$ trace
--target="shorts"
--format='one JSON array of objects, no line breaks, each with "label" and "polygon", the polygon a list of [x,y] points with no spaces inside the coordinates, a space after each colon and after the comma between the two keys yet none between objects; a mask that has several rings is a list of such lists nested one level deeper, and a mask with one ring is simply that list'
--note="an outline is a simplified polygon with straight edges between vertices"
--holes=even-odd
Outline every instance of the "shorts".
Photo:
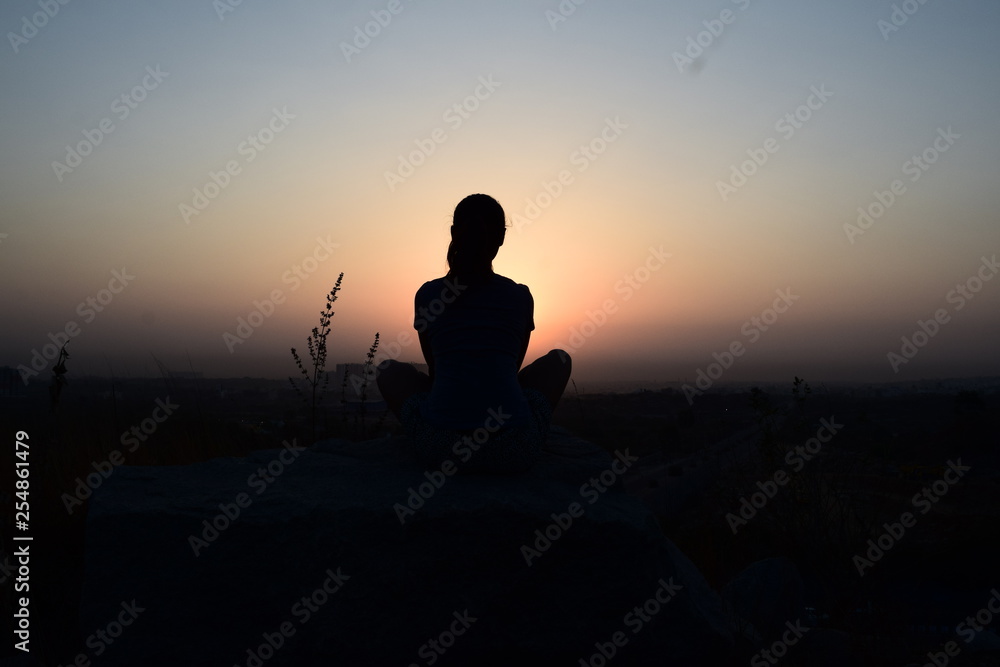
[{"label": "shorts", "polygon": [[424,421],[420,408],[429,396],[429,392],[420,392],[408,398],[401,407],[401,420],[417,455],[423,464],[438,469],[447,459],[455,463],[458,473],[511,473],[525,471],[537,459],[548,431],[552,413],[552,409],[544,395],[535,389],[523,389],[531,413],[527,421],[521,424],[504,426],[491,434],[486,428],[458,430],[438,428]]}]

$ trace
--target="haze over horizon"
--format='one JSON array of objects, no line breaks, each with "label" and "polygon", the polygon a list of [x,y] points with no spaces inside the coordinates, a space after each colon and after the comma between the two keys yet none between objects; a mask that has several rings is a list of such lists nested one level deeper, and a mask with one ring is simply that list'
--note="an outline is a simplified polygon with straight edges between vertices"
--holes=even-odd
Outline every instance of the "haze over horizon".
[{"label": "haze over horizon", "polygon": [[536,321],[527,360],[559,346],[572,352],[577,381],[691,381],[718,369],[717,381],[823,380],[888,381],[1000,375],[1000,263],[1000,85],[1000,6],[990,2],[850,1],[822,6],[742,0],[614,3],[369,0],[329,4],[308,0],[280,4],[233,0],[91,4],[16,0],[0,8],[6,53],[0,59],[4,120],[0,174],[0,366],[21,367],[29,381],[48,383],[57,343],[69,338],[69,378],[86,374],[157,375],[154,355],[173,370],[197,370],[211,377],[287,377],[296,371],[288,348],[301,350],[339,273],[345,274],[333,321],[329,363],[362,362],[377,330],[383,351],[404,361],[423,362],[412,325],[413,294],[424,281],[443,275],[451,212],[464,195],[483,191],[503,204],[511,225],[494,270],[531,287]]}]

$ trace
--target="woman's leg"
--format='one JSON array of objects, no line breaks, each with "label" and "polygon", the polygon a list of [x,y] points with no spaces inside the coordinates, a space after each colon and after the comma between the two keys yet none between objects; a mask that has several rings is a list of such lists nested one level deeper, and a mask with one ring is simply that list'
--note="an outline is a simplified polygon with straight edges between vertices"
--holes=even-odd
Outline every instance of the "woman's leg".
[{"label": "woman's leg", "polygon": [[378,367],[377,380],[377,385],[388,407],[401,422],[401,409],[403,404],[408,398],[416,393],[430,391],[431,383],[428,375],[417,370],[412,365],[392,360],[388,360]]},{"label": "woman's leg", "polygon": [[562,350],[554,349],[525,367],[518,373],[518,381],[523,388],[534,389],[541,392],[549,402],[550,406],[554,410],[565,389],[571,374],[572,365],[570,355]]}]

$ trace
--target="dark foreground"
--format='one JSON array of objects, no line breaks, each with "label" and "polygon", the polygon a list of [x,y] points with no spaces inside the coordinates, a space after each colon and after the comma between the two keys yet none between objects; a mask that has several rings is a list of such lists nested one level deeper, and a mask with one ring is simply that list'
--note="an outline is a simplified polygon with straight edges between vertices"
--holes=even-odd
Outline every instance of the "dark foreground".
[{"label": "dark foreground", "polygon": [[[616,491],[640,500],[665,537],[691,561],[721,605],[733,643],[727,657],[704,664],[999,664],[1000,594],[995,545],[1000,544],[1000,464],[997,446],[1000,406],[996,385],[853,388],[794,387],[792,383],[756,392],[747,387],[698,396],[691,405],[678,390],[609,395],[566,395],[553,422],[606,451],[639,459],[609,483]],[[186,576],[183,565],[137,540],[135,562],[102,569],[88,549],[98,528],[88,528],[87,514],[120,477],[118,466],[183,466],[220,457],[244,457],[256,450],[287,451],[314,441],[310,413],[283,382],[176,379],[118,382],[78,380],[67,387],[53,412],[44,386],[3,401],[5,414],[30,435],[30,573],[31,649],[37,665],[113,664],[114,652],[149,631],[157,614],[136,611],[121,587],[148,561],[147,586]],[[599,597],[573,605],[593,639],[552,637],[580,645],[576,659],[597,665],[612,651],[614,664],[632,663],[642,646],[632,641],[623,600]],[[316,436],[362,441],[398,431],[398,424],[376,404],[332,392],[318,413]],[[0,655],[14,656],[11,621],[17,608],[13,479],[14,458],[8,454],[3,506],[0,602],[5,640]],[[278,511],[266,503],[269,492],[297,512],[292,477],[268,472],[240,477],[248,499],[261,501],[241,509],[236,495],[212,516],[239,508],[248,530],[255,525],[254,511]],[[499,545],[460,539],[462,522],[439,514],[435,522],[416,524],[428,546],[458,539],[470,558],[483,560],[468,576],[490,582],[487,566]],[[293,557],[280,569],[262,567],[229,593],[220,574],[218,605],[238,598],[233,591],[260,590],[262,599],[300,592],[310,572],[298,572],[302,587],[285,586],[282,572],[296,568]],[[389,558],[383,565],[384,595],[397,595],[411,607],[418,596],[439,612],[451,602],[405,580]],[[543,489],[557,517],[575,501],[590,508],[585,476]],[[600,528],[588,522],[577,539],[553,544],[536,564],[555,554],[591,553]],[[412,664],[461,664],[462,651],[439,655],[421,641],[412,647]],[[316,563],[319,544],[297,529],[286,549]],[[235,573],[254,560],[254,548],[231,550],[200,535],[200,539],[224,552]],[[94,572],[101,572],[100,592],[121,596],[119,610],[94,611]],[[546,578],[575,592],[600,589],[597,575],[570,586],[553,570]],[[670,632],[652,617],[641,625],[650,647]],[[607,551],[617,571],[636,567],[625,552]],[[225,486],[221,472],[216,485],[203,479],[203,501]],[[230,664],[250,665],[246,644],[233,653]],[[179,550],[194,551],[187,539],[200,522],[178,538]],[[356,507],[353,522],[362,524],[371,508]],[[504,613],[514,617],[516,604],[505,598]],[[610,497],[592,487],[596,506]],[[197,601],[203,614],[211,604],[210,594]],[[404,532],[399,554],[413,546]],[[399,489],[404,504],[414,483]],[[117,554],[129,553],[124,534]],[[290,604],[272,613],[289,615]]]}]

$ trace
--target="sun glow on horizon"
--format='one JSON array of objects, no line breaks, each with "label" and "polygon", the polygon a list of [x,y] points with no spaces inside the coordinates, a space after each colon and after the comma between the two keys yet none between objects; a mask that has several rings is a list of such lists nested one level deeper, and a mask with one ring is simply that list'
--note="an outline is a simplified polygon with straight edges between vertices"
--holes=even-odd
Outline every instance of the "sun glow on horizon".
[{"label": "sun glow on horizon", "polygon": [[[1000,17],[996,4],[929,5],[888,40],[875,28],[885,9],[857,1],[813,7],[751,3],[695,68],[679,68],[672,54],[705,27],[706,9],[697,2],[587,5],[553,29],[536,3],[518,0],[501,5],[446,2],[410,9],[348,62],[339,46],[369,9],[308,1],[295,11],[276,4],[243,4],[221,22],[211,9],[168,5],[93,6],[61,12],[0,68],[7,92],[0,197],[4,208],[0,270],[13,289],[0,293],[0,306],[13,324],[0,331],[1,364],[18,367],[71,322],[81,325],[71,362],[81,372],[149,368],[151,354],[178,367],[189,357],[208,375],[283,375],[290,347],[303,345],[339,272],[345,275],[333,325],[337,361],[362,360],[377,330],[385,346],[412,333],[413,295],[422,282],[443,275],[454,205],[473,192],[496,197],[512,225],[494,263],[495,271],[530,287],[536,302],[530,357],[558,346],[572,349],[579,373],[690,375],[733,342],[786,289],[799,297],[726,376],[783,374],[788,363],[810,373],[885,379],[999,371],[990,343],[1000,329],[1000,290],[988,283],[910,364],[894,371],[885,359],[946,297],[1000,247],[996,228],[999,119],[982,111],[1000,106],[1000,90],[992,83],[1000,56],[993,34]],[[111,271],[124,268],[137,277],[89,322],[75,309],[106,287]],[[123,117],[111,104],[141,84],[149,66],[168,73]],[[955,139],[914,179],[904,165],[925,154],[942,131]],[[873,203],[885,209],[859,236],[844,232]],[[251,317],[260,322],[240,344],[227,345],[225,336]],[[53,172],[53,164],[83,144],[81,162],[69,172]],[[8,25],[20,25],[23,11],[13,3],[0,9]],[[85,144],[106,117],[115,126],[93,147]],[[799,111],[818,88],[830,92],[805,115]],[[420,361],[419,345],[399,349],[400,359]],[[800,114],[793,133],[779,121]]]}]

